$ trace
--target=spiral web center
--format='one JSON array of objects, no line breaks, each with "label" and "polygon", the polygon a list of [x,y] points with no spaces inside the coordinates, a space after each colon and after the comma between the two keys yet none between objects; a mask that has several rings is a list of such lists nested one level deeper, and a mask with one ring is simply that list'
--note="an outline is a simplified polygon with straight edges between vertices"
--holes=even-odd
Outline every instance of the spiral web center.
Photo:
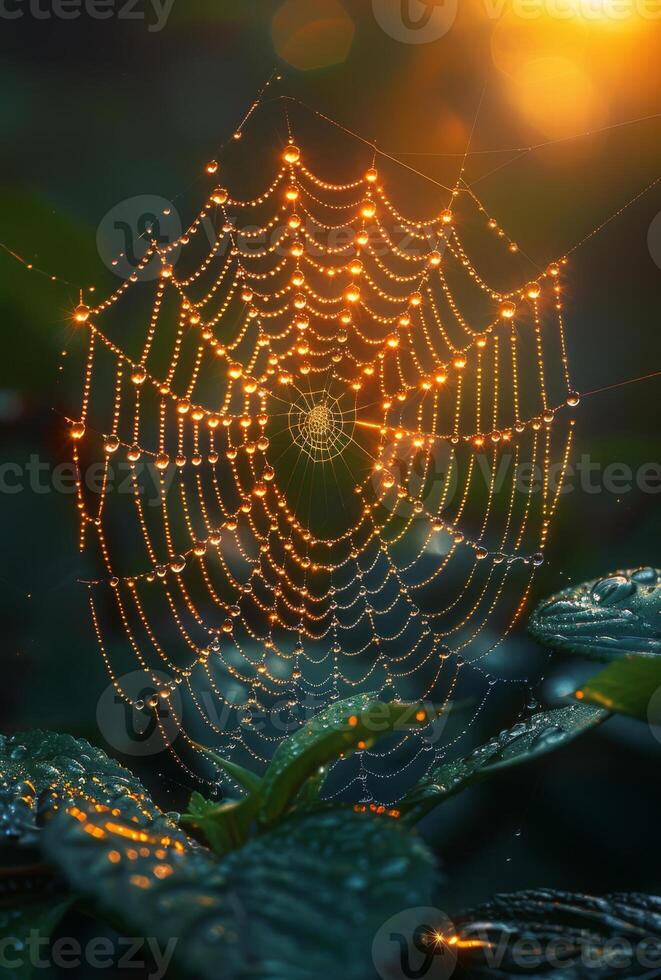
[{"label": "spiral web center", "polygon": [[333,429],[333,422],[331,414],[326,405],[319,405],[310,410],[307,417],[306,424],[308,437],[311,442],[318,440],[323,441]]},{"label": "spiral web center", "polygon": [[325,389],[317,392],[301,393],[298,399],[291,407],[289,414],[289,428],[294,444],[314,462],[321,463],[330,461],[342,453],[352,439],[355,411],[343,411],[337,398],[332,397]]},{"label": "spiral web center", "polygon": [[[101,460],[107,474],[100,494],[77,482],[80,542],[101,570],[87,585],[94,630],[116,694],[141,712],[166,705],[182,738],[166,746],[190,777],[216,784],[222,774],[198,778],[197,767],[209,767],[207,753],[187,735],[189,714],[216,734],[221,753],[245,753],[265,765],[285,733],[275,724],[265,733],[253,717],[286,703],[287,725],[347,693],[448,701],[479,692],[475,717],[492,692],[513,679],[499,676],[509,635],[520,618],[550,533],[572,447],[574,419],[563,419],[579,401],[569,374],[560,261],[530,281],[524,254],[467,186],[457,186],[452,207],[419,220],[399,213],[373,167],[349,183],[333,183],[308,169],[297,146],[288,145],[274,179],[257,197],[241,199],[218,187],[191,226],[196,231],[212,205],[219,208],[222,234],[209,250],[202,234],[151,250],[162,266],[157,288],[137,274],[94,307],[74,310],[74,321],[87,333],[81,377],[82,399],[69,423],[77,473]],[[343,790],[356,784],[366,798],[392,799],[391,777],[429,767],[466,734],[471,725],[437,748],[408,735],[385,753],[361,752]],[[503,248],[513,267],[506,291],[488,269],[480,273],[464,245],[464,233],[476,247]],[[146,701],[127,690],[110,652],[134,654],[155,695]],[[158,507],[144,507],[138,466],[157,469]],[[255,250],[253,239],[280,224],[287,213],[283,256],[274,245]],[[131,468],[131,493],[113,492],[112,462],[125,456]],[[295,208],[298,199],[327,234],[312,237]],[[126,318],[139,310],[135,295],[146,303],[125,352]],[[180,309],[176,338],[162,313]],[[330,242],[337,228],[348,238],[346,249]],[[541,478],[519,481],[522,463]]]}]

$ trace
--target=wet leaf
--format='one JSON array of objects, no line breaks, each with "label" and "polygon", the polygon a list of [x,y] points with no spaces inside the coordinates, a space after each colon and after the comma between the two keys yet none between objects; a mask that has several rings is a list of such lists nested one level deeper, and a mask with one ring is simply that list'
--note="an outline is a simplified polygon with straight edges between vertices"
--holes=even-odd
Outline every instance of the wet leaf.
[{"label": "wet leaf", "polygon": [[652,657],[661,656],[661,570],[647,566],[635,569],[617,572],[562,591],[540,605],[532,615],[529,625],[530,634],[540,643],[551,648],[565,650],[598,660],[615,660],[631,655]]},{"label": "wet leaf", "polygon": [[328,771],[326,767],[320,767],[315,774],[306,780],[294,799],[290,807],[291,811],[296,811],[316,808],[323,804],[321,794],[327,775]]},{"label": "wet leaf", "polygon": [[39,830],[55,806],[84,801],[86,797],[94,798],[98,803],[122,813],[126,819],[136,818],[138,822],[152,820],[157,813],[140,782],[125,768],[85,740],[66,735],[36,730],[10,737],[0,736],[0,843],[7,845],[34,845],[38,840]]},{"label": "wet leaf", "polygon": [[650,717],[650,700],[661,688],[661,659],[630,657],[611,664],[602,671],[589,679],[577,694],[583,703],[588,702],[598,705],[611,711],[627,714],[644,721],[654,721]]},{"label": "wet leaf", "polygon": [[263,801],[259,817],[264,822],[270,822],[283,814],[309,778],[319,774],[319,769],[343,754],[362,747],[370,747],[381,737],[393,731],[427,727],[434,720],[422,704],[386,703],[379,701],[377,695],[369,693],[355,696],[337,703],[317,715],[278,747],[264,776],[261,789]]},{"label": "wet leaf", "polygon": [[1,962],[3,980],[29,980],[45,973],[35,965],[40,955],[43,959],[43,947],[32,943],[49,939],[57,926],[72,904],[71,900],[52,900],[8,909],[0,909],[0,946],[2,950]]},{"label": "wet leaf", "polygon": [[419,820],[439,804],[474,783],[512,766],[531,761],[564,745],[608,717],[608,712],[595,707],[584,705],[572,705],[537,713],[504,731],[466,757],[440,765],[429,772],[397,806],[405,814],[408,822]]},{"label": "wet leaf", "polygon": [[242,801],[219,804],[207,802],[198,794],[194,794],[190,812],[182,817],[182,821],[197,838],[210,845],[217,854],[222,855],[247,841],[254,820],[263,825],[268,825],[288,812],[316,809],[321,806],[320,792],[326,777],[326,764],[353,750],[371,746],[379,738],[395,730],[426,727],[438,713],[419,704],[383,703],[373,694],[362,694],[345,700],[321,712],[279,746],[262,779],[205,749],[219,767],[227,771],[250,792]]},{"label": "wet leaf", "polygon": [[133,933],[154,936],[163,946],[176,937],[175,960],[189,980],[231,980],[250,976],[278,980],[317,980],[333,967],[332,975],[348,980],[363,980],[371,974],[371,945],[375,932],[384,921],[404,907],[429,904],[436,876],[434,862],[422,841],[389,818],[338,810],[288,818],[220,861],[201,849],[166,848],[149,840],[139,846],[119,834],[99,838],[89,831],[89,823],[105,830],[103,818],[90,812],[88,827],[60,815],[45,832],[45,849],[75,889],[87,895],[99,909],[130,924]]},{"label": "wet leaf", "polygon": [[259,797],[255,795],[236,801],[228,801],[220,804],[205,800],[200,794],[194,794],[189,806],[190,812],[181,816],[181,824],[203,843],[211,847],[217,855],[224,855],[234,849],[243,845],[247,840],[259,806]]},{"label": "wet leaf", "polygon": [[225,759],[212,750],[198,743],[192,743],[202,752],[207,754],[211,761],[250,794],[260,792],[262,781],[261,777],[242,766],[232,761]]},{"label": "wet leaf", "polygon": [[195,791],[191,796],[189,803],[189,811],[188,815],[194,817],[203,818],[218,809],[219,803],[211,801],[202,796],[199,792]]},{"label": "wet leaf", "polygon": [[637,894],[613,894],[602,898],[543,889],[496,896],[484,905],[455,919],[455,927],[460,938],[459,955],[470,976],[552,978],[559,980],[578,980],[654,976],[661,961],[661,898]]}]

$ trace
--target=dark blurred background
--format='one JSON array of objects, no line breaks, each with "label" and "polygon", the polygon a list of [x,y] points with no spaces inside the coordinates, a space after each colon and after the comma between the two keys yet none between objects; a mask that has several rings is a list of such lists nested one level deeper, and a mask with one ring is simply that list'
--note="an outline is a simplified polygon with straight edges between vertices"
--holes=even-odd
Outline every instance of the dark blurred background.
[{"label": "dark blurred background", "polygon": [[[661,20],[652,16],[654,5],[632,0],[630,16],[615,16],[622,4],[565,0],[560,18],[547,5],[537,17],[522,17],[514,5],[465,0],[454,18],[450,0],[432,7],[410,0],[410,14],[422,18],[417,28],[402,21],[399,0],[177,0],[159,19],[149,1],[126,20],[118,0],[109,19],[96,19],[82,1],[78,18],[59,18],[47,0],[3,7],[0,121],[4,146],[0,187],[1,241],[28,261],[70,283],[55,282],[1,253],[4,353],[0,365],[0,425],[4,439],[0,516],[2,539],[2,642],[4,673],[0,702],[3,732],[38,726],[73,732],[103,745],[96,723],[96,702],[108,683],[93,635],[83,589],[77,585],[76,522],[73,496],[52,491],[47,468],[35,477],[35,459],[51,466],[67,458],[58,367],[71,335],[70,312],[78,299],[77,284],[95,284],[101,296],[116,281],[106,261],[103,217],[125,199],[153,194],[175,202],[185,220],[200,201],[193,181],[232,131],[275,64],[283,70],[282,90],[331,115],[423,173],[441,181],[454,179],[478,111],[465,177],[539,267],[567,252],[658,176],[661,145],[657,72]],[[657,315],[661,269],[661,183],[573,251],[566,275],[568,340],[575,385],[581,393],[574,463],[585,453],[596,466],[589,486],[577,486],[562,502],[545,565],[536,581],[535,601],[563,586],[623,567],[658,563],[661,466],[658,432],[660,377],[624,384],[661,368]],[[658,829],[661,747],[648,726],[616,718],[600,730],[529,770],[463,795],[428,822],[427,831],[447,868],[447,909],[479,901],[497,890],[546,885],[593,891],[659,888]],[[164,807],[181,805],[189,786],[154,759],[138,763],[143,777]],[[569,692],[584,668],[567,657],[556,657],[538,697],[555,698]],[[515,689],[509,705],[501,698],[474,734],[481,740],[513,719],[522,706]],[[520,626],[511,649],[537,667],[538,654]],[[19,477],[32,457],[32,478]]]}]

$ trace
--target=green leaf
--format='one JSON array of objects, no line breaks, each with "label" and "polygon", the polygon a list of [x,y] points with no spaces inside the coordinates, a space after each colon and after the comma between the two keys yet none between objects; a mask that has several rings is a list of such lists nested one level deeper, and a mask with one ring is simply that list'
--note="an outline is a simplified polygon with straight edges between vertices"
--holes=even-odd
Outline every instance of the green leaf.
[{"label": "green leaf", "polygon": [[208,755],[211,760],[216,765],[242,787],[250,794],[259,792],[262,785],[262,781],[261,777],[242,766],[229,760],[225,759],[212,750],[198,743],[192,742],[198,749]]},{"label": "green leaf", "polygon": [[149,799],[140,781],[121,765],[83,739],[37,730],[8,737],[0,737],[0,842],[10,845],[33,845],[38,842],[40,828],[56,806],[75,806],[90,798],[138,824],[153,820],[160,815]]},{"label": "green leaf", "polygon": [[189,803],[189,812],[185,816],[202,818],[218,809],[219,804],[212,801],[208,800],[198,792],[194,791],[191,796]]},{"label": "green leaf", "polygon": [[[143,842],[140,851],[123,836],[95,837],[79,822],[58,816],[45,830],[45,850],[76,890],[82,892],[109,915],[121,916],[135,933],[155,937],[162,947],[176,937],[174,958],[188,980],[244,980],[247,976],[280,980],[317,980],[321,976],[341,977],[345,980],[363,980],[372,974],[371,947],[375,932],[389,917],[404,908],[429,904],[436,878],[435,864],[425,845],[391,818],[338,809],[291,817],[220,861],[200,849],[185,851],[169,848],[165,859],[157,845]],[[89,822],[104,827],[103,815],[89,814]]]},{"label": "green leaf", "polygon": [[399,728],[424,727],[431,722],[427,709],[420,705],[380,703],[374,694],[362,694],[343,701],[318,714],[306,725],[279,746],[263,779],[208,752],[217,764],[243,783],[251,794],[240,802],[229,802],[221,805],[209,803],[196,793],[191,800],[191,812],[182,816],[182,821],[200,839],[221,856],[246,842],[254,819],[266,826],[290,810],[305,810],[320,806],[320,791],[326,776],[325,764],[357,748],[370,746],[380,737]]},{"label": "green leaf", "polygon": [[370,747],[382,736],[397,730],[403,731],[412,728],[425,728],[433,719],[422,704],[382,703],[375,694],[368,693],[351,697],[335,704],[321,712],[278,747],[262,780],[262,808],[258,817],[264,822],[272,822],[283,814],[309,778],[319,774],[319,770],[342,754],[349,753],[361,746]]},{"label": "green leaf", "polygon": [[649,721],[650,701],[653,695],[661,689],[661,660],[638,657],[629,657],[624,660],[613,663],[587,681],[577,693],[583,703],[588,702],[598,705],[611,711],[627,714],[644,721]]},{"label": "green leaf", "polygon": [[605,661],[621,659],[629,655],[653,657],[661,656],[661,634],[659,627],[661,608],[661,570],[648,566],[617,572],[562,591],[540,605],[530,618],[529,631],[538,642],[548,647],[564,650],[590,658]]},{"label": "green leaf", "polygon": [[38,941],[50,938],[55,929],[72,904],[72,900],[51,900],[47,902],[43,901],[9,909],[0,909],[0,943],[2,947],[2,980],[29,980],[44,974],[43,969],[39,970],[35,965],[40,955],[43,959],[43,946],[37,945]]},{"label": "green leaf", "polygon": [[420,819],[442,802],[476,782],[510,767],[528,762],[560,747],[607,718],[609,713],[596,707],[584,705],[572,705],[565,707],[536,713],[510,729],[505,730],[467,757],[443,764],[429,772],[398,805],[408,821],[413,822]]},{"label": "green leaf", "polygon": [[[661,898],[638,894],[618,894],[596,897],[544,889],[497,895],[483,906],[457,917],[455,926],[460,942],[456,945],[461,963],[470,977],[509,978],[524,975],[534,980],[545,977],[567,980],[602,980],[614,978],[653,977],[657,972],[649,967],[661,961]],[[628,957],[628,961],[622,961],[623,950]]]},{"label": "green leaf", "polygon": [[199,748],[206,752],[217,765],[248,790],[248,796],[239,801],[230,800],[220,804],[206,799],[198,791],[192,794],[189,805],[189,812],[181,816],[182,825],[189,827],[191,832],[204,843],[209,845],[217,855],[223,855],[246,842],[260,803],[261,778],[243,767],[222,758],[212,751],[200,745]]},{"label": "green leaf", "polygon": [[189,827],[192,833],[204,843],[209,845],[216,854],[221,856],[238,847],[242,846],[247,840],[259,806],[259,797],[253,796],[237,801],[228,801],[221,804],[213,803],[196,794],[200,800],[191,801],[191,812],[182,816],[180,821],[183,826]]},{"label": "green leaf", "polygon": [[321,792],[327,776],[327,768],[322,766],[310,777],[306,780],[290,805],[291,811],[296,811],[316,808],[322,805]]}]

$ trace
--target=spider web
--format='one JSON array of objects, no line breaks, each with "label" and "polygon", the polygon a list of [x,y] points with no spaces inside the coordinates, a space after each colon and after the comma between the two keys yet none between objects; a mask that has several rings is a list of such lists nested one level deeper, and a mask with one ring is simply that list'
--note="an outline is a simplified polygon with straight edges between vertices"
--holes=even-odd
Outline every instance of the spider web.
[{"label": "spider web", "polygon": [[[579,401],[571,388],[563,324],[562,263],[521,276],[525,256],[462,180],[431,216],[407,217],[392,201],[385,181],[373,166],[341,182],[316,173],[290,138],[269,183],[253,196],[239,197],[222,185],[215,161],[206,168],[213,187],[204,206],[178,241],[164,245],[153,241],[132,276],[95,306],[82,304],[73,315],[87,341],[81,409],[69,422],[79,474],[80,546],[99,562],[99,577],[88,583],[91,614],[103,657],[118,695],[161,725],[169,749],[191,777],[216,784],[197,741],[265,763],[283,736],[326,703],[354,692],[377,691],[385,698],[432,698],[441,705],[460,694],[465,676],[481,681],[482,699],[454,739],[466,732],[494,686],[509,683],[501,648],[524,609],[536,568],[541,564],[570,451],[572,422],[564,409]],[[405,736],[382,751],[362,752],[335,792],[357,782],[369,800],[368,782],[429,766],[438,754],[432,739]],[[121,683],[131,661],[152,682],[153,696],[138,701]],[[489,267],[506,266],[514,285],[496,287],[471,255],[489,256]],[[91,494],[81,474],[99,460],[103,474],[100,488]],[[129,476],[120,487],[113,474],[121,458]],[[144,477],[149,473],[157,499],[145,500]],[[165,715],[179,738],[166,737]],[[532,478],[520,484],[524,462]]]},{"label": "spider web", "polygon": [[299,397],[288,413],[288,429],[292,442],[306,453],[314,463],[327,463],[340,456],[351,442],[355,419],[355,406],[343,412],[340,400],[332,397],[328,389],[324,388],[316,391],[298,391]]}]

